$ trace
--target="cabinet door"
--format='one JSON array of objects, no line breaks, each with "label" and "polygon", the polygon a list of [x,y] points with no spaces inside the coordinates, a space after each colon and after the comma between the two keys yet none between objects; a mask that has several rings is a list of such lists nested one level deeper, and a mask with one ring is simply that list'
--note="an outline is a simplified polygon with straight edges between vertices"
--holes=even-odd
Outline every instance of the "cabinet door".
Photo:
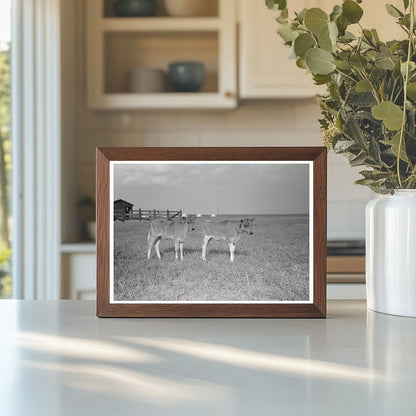
[{"label": "cabinet door", "polygon": [[91,300],[95,299],[96,283],[96,255],[93,253],[65,253],[62,257],[62,284],[63,292],[62,294],[64,299],[68,298],[74,300]]},{"label": "cabinet door", "polygon": [[[263,1],[239,0],[240,36],[239,61],[239,86],[241,98],[303,98],[326,92],[324,87],[318,87],[314,85],[310,75],[298,68],[293,60],[289,58],[291,51],[283,42],[277,34],[277,24],[275,20],[277,12],[268,10]],[[385,41],[396,38],[402,39],[404,34],[391,16],[386,11],[384,3],[379,0],[366,0],[361,5],[364,10],[364,15],[361,23],[364,27],[377,29],[381,39]],[[342,4],[341,0],[300,0],[289,3],[289,9],[293,14],[294,10],[299,11],[304,8],[319,7],[329,13],[332,9],[334,4]],[[400,9],[404,8],[402,0],[393,0],[388,2],[395,5]],[[349,27],[350,31],[358,34],[360,30],[357,24]]]},{"label": "cabinet door", "polygon": [[[299,98],[312,97],[319,93],[322,89],[314,85],[310,74],[296,66],[295,61],[289,58],[292,50],[284,45],[282,40],[277,34],[276,12],[268,10],[264,1],[239,0],[240,30],[240,45],[239,52],[240,76],[239,85],[241,98]],[[314,0],[300,0],[296,2],[296,10],[313,7],[321,7],[329,11],[330,7],[325,7],[325,1]]]}]

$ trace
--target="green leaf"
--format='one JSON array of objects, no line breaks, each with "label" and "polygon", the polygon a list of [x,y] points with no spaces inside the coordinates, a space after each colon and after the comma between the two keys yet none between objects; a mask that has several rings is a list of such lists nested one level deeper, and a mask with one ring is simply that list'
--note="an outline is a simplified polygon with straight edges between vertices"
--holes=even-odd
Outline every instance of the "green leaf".
[{"label": "green leaf", "polygon": [[[400,71],[403,77],[404,76],[406,75],[406,62],[402,62],[400,67]],[[409,64],[409,73],[411,73],[416,70],[416,64],[414,62],[410,61]]]},{"label": "green leaf", "polygon": [[304,22],[305,15],[307,10],[306,8],[305,8],[300,11],[302,12],[297,13],[296,16],[297,20],[302,23]]},{"label": "green leaf", "polygon": [[[339,38],[338,41],[342,43],[348,43],[356,39],[356,36],[350,32],[349,31],[345,31],[344,35]],[[339,28],[337,24],[337,28],[339,31]]]},{"label": "green leaf", "polygon": [[295,52],[298,57],[305,57],[309,49],[313,48],[316,44],[316,42],[314,38],[311,34],[307,33],[301,33],[296,39],[294,43],[294,48]]},{"label": "green leaf", "polygon": [[[369,143],[369,151],[370,155],[373,160],[375,166],[380,166],[381,156],[379,144],[377,139],[376,139],[373,134],[370,138]],[[367,162],[370,163],[370,160]]]},{"label": "green leaf", "polygon": [[338,18],[338,17],[342,15],[342,7],[338,5],[334,5],[332,13],[329,16],[331,22],[335,22]]},{"label": "green leaf", "polygon": [[287,6],[287,1],[285,0],[265,0],[265,3],[268,8],[272,10],[282,10],[286,8]]},{"label": "green leaf", "polygon": [[368,171],[363,171],[359,172],[363,177],[367,179],[371,179],[376,181],[382,179],[384,179],[390,176],[392,174],[389,172],[382,172],[375,170],[366,170]]},{"label": "green leaf", "polygon": [[349,70],[353,67],[352,66],[350,63],[351,62],[340,60],[333,60],[332,63],[338,68],[342,70]]},{"label": "green leaf", "polygon": [[379,94],[383,101],[386,97],[385,94],[386,80],[387,79],[383,78],[379,88],[378,91]]},{"label": "green leaf", "polygon": [[[388,146],[390,146],[391,150],[396,157],[398,157],[400,140],[400,132],[398,132],[398,133],[394,135],[391,141],[383,140],[380,142]],[[407,162],[409,161],[406,153],[405,146],[405,140],[403,139],[401,148],[400,149],[400,154],[399,158],[404,161]]]},{"label": "green leaf", "polygon": [[329,52],[319,48],[313,48],[308,51],[306,55],[306,62],[310,71],[314,74],[325,75],[330,73],[334,71],[335,65],[332,63],[333,59],[333,55]]},{"label": "green leaf", "polygon": [[386,128],[392,131],[396,131],[401,129],[403,115],[403,111],[400,106],[397,105],[390,101],[384,101],[379,104],[372,107],[372,114],[375,119],[383,121]]},{"label": "green leaf", "polygon": [[304,23],[309,30],[316,35],[318,35],[326,30],[327,30],[328,16],[322,9],[318,8],[312,8],[307,10],[305,14]]},{"label": "green leaf", "polygon": [[364,79],[363,79],[356,84],[356,91],[360,93],[361,92],[371,92],[371,84],[368,80]]},{"label": "green leaf", "polygon": [[346,121],[344,127],[344,133],[346,137],[350,140],[354,141],[355,144],[361,149],[366,148],[366,139],[364,135],[363,131],[361,127],[362,123],[360,118],[356,115],[351,115]]},{"label": "green leaf", "polygon": [[373,38],[376,42],[379,42],[380,40],[376,29],[371,29],[371,31]]},{"label": "green leaf", "polygon": [[349,61],[351,65],[355,68],[359,70],[362,70],[368,63],[368,61],[362,56],[358,54],[355,54],[351,56]]},{"label": "green leaf", "polygon": [[331,22],[328,25],[329,34],[331,41],[334,46],[336,46],[338,35],[338,28],[336,24],[337,23]]},{"label": "green leaf", "polygon": [[278,33],[287,44],[290,44],[290,42],[294,41],[298,35],[297,31],[292,29],[291,25],[284,23],[286,24],[280,24],[277,31]]},{"label": "green leaf", "polygon": [[334,151],[339,153],[344,152],[349,149],[349,148],[355,144],[353,141],[349,140],[338,140],[334,146]]},{"label": "green leaf", "polygon": [[374,180],[370,179],[360,179],[355,181],[355,184],[361,185],[368,186],[374,183]]},{"label": "green leaf", "polygon": [[409,7],[409,0],[403,0],[403,2],[405,10]]},{"label": "green leaf", "polygon": [[343,11],[342,15],[346,21],[350,24],[353,24],[358,23],[363,15],[363,10],[355,1],[349,0],[345,0],[342,6]]},{"label": "green leaf", "polygon": [[394,62],[392,57],[381,56],[377,56],[379,57],[376,57],[375,62],[376,67],[386,70],[393,70],[394,68],[395,62]]},{"label": "green leaf", "polygon": [[315,85],[321,85],[329,83],[331,80],[331,76],[327,74],[328,75],[323,75],[315,74],[313,77],[313,79],[315,83]]},{"label": "green leaf", "polygon": [[404,15],[401,11],[391,4],[386,4],[385,7],[388,13],[392,16],[397,18],[405,16]]},{"label": "green leaf", "polygon": [[302,69],[308,69],[305,58],[303,57],[298,57],[296,61],[297,68],[298,67]]},{"label": "green leaf", "polygon": [[373,45],[375,42],[374,38],[373,40],[373,35],[371,31],[366,29],[363,29],[362,33],[365,41],[371,45]]},{"label": "green leaf", "polygon": [[362,152],[357,156],[355,157],[350,160],[350,166],[353,167],[355,167],[364,164],[367,158],[367,155],[363,152]]},{"label": "green leaf", "polygon": [[407,84],[407,97],[411,99],[416,100],[416,82],[411,82]]},{"label": "green leaf", "polygon": [[377,104],[377,103],[372,93],[355,93],[355,92],[350,94],[348,100],[348,104],[351,106],[371,108],[373,106]]},{"label": "green leaf", "polygon": [[318,37],[318,44],[320,48],[325,50],[329,52],[333,52],[334,50],[334,45],[331,39],[328,27],[327,28],[327,29],[319,34]]},{"label": "green leaf", "polygon": [[348,23],[342,14],[341,16],[339,16],[336,22],[338,29],[339,33],[341,37],[345,35],[347,27],[348,27]]}]

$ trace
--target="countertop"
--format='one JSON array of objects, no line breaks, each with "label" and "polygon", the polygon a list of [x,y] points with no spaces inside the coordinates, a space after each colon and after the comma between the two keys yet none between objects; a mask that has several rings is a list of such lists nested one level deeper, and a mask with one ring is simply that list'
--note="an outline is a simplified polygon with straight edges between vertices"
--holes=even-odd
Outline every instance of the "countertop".
[{"label": "countertop", "polygon": [[416,319],[391,316],[368,311],[363,301],[329,301],[327,320],[229,319],[99,319],[95,317],[95,302],[85,301],[0,301],[0,415],[8,416],[23,415],[37,416],[94,415],[263,415],[416,415]]}]

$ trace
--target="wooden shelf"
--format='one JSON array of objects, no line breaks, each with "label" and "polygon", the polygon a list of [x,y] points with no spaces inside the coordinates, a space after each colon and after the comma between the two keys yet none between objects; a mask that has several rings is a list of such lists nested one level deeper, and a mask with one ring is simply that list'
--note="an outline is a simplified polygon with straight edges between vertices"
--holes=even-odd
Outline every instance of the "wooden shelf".
[{"label": "wooden shelf", "polygon": [[101,19],[101,30],[108,32],[112,31],[121,32],[125,31],[144,32],[194,31],[194,32],[205,31],[216,31],[220,29],[221,25],[221,20],[215,17],[189,18],[158,17],[152,18],[119,18],[107,18]]},{"label": "wooden shelf", "polygon": [[365,283],[365,256],[327,256],[327,283]]},{"label": "wooden shelf", "polygon": [[60,249],[61,253],[67,253],[71,254],[80,253],[90,253],[92,254],[96,252],[96,246],[95,242],[85,241],[86,242],[66,243],[62,243]]},{"label": "wooden shelf", "polygon": [[160,109],[164,108],[181,109],[197,109],[210,108],[214,109],[223,108],[235,108],[235,97],[222,95],[218,93],[168,93],[146,94],[120,93],[118,94],[104,94],[95,101],[90,103],[94,108],[103,110],[108,109]]},{"label": "wooden shelf", "polygon": [[338,273],[343,274],[365,274],[365,256],[327,256],[327,273],[336,274]]}]

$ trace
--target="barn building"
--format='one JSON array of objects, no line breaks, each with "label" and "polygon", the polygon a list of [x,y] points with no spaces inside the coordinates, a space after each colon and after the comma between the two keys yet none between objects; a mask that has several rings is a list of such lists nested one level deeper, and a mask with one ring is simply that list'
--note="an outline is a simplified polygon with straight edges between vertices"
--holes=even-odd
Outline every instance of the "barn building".
[{"label": "barn building", "polygon": [[125,214],[131,214],[133,209],[133,207],[134,205],[122,199],[117,199],[119,200],[114,201],[114,212],[121,212]]}]

